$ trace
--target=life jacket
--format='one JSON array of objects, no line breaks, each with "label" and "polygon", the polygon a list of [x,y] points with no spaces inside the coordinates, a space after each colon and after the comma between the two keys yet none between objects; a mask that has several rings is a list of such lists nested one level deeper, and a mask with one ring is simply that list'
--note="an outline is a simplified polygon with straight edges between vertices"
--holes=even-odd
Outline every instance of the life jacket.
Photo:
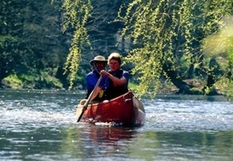
[{"label": "life jacket", "polygon": [[[105,96],[105,99],[109,100],[121,95],[128,92],[128,89],[126,85],[119,86],[115,85],[111,79],[107,79],[109,80],[109,82],[108,86],[104,93],[105,94],[104,98]],[[109,71],[109,73],[116,77],[120,79],[121,78],[124,71],[121,69],[120,69],[116,72]]]}]

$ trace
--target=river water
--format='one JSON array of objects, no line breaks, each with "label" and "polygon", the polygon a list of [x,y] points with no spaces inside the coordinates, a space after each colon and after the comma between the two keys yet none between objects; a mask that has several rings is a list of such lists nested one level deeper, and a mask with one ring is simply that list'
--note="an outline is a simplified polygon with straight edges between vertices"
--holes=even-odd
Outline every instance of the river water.
[{"label": "river water", "polygon": [[14,91],[0,90],[0,161],[52,161],[101,160],[152,161],[188,161],[192,160],[233,161],[233,103],[227,101],[222,97],[179,96],[158,96],[155,100],[142,99],[146,112],[146,122],[144,126],[139,128],[127,128],[111,127],[104,125],[91,125],[83,123],[76,124],[75,107],[80,99],[84,97],[84,93],[80,92],[75,93],[63,91],[64,92],[48,91]]}]

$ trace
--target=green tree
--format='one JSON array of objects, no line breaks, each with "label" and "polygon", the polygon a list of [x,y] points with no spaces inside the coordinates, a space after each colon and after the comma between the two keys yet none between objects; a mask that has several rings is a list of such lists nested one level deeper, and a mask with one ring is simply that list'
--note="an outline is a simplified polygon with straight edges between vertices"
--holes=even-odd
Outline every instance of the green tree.
[{"label": "green tree", "polygon": [[[125,27],[122,33],[123,36],[128,36],[133,39],[133,43],[139,46],[129,52],[127,59],[128,61],[133,63],[134,65],[133,73],[139,75],[138,79],[140,83],[136,90],[140,93],[143,94],[149,91],[155,94],[159,86],[161,76],[163,76],[169,80],[179,88],[179,93],[191,93],[190,88],[192,87],[183,81],[188,76],[190,76],[190,69],[194,69],[199,71],[199,78],[204,77],[204,79],[210,79],[210,73],[212,66],[208,67],[205,63],[201,45],[203,39],[217,30],[220,18],[231,13],[232,11],[232,1],[197,1],[181,0],[177,1],[163,0],[158,1],[148,0],[144,1],[138,0],[134,0],[129,4],[125,15],[120,14],[119,19],[125,22]],[[213,82],[208,85],[212,86]]]},{"label": "green tree", "polygon": [[85,46],[89,46],[90,44],[88,37],[87,30],[85,27],[88,19],[90,16],[90,11],[92,7],[90,0],[75,0],[73,1],[69,0],[65,0],[62,7],[65,12],[64,17],[64,28],[63,30],[65,31],[71,28],[71,29],[75,30],[73,32],[73,36],[70,49],[65,65],[65,73],[69,73],[70,77],[70,90],[73,86],[73,84],[77,74],[79,65],[80,65],[81,54]]},{"label": "green tree", "polygon": [[[22,16],[24,12],[20,9],[25,1],[17,2],[19,3],[14,3],[14,1],[12,1],[4,0],[0,2],[1,9],[0,12],[0,42],[0,67],[1,65],[0,72],[0,81],[1,83],[2,79],[11,74],[12,70],[16,68],[17,64],[18,64],[23,61],[22,60],[22,55],[25,49],[23,44],[19,35],[22,33],[23,29],[23,18]],[[24,48],[24,49],[20,50],[20,48]]]},{"label": "green tree", "polygon": [[[4,0],[0,2],[1,8],[1,27],[0,34],[1,50],[0,57],[2,60],[1,76],[0,81],[10,75],[16,75],[22,82],[23,88],[60,88],[61,85],[56,77],[58,77],[60,69],[62,69],[65,60],[68,47],[65,43],[66,39],[62,34],[61,26],[62,22],[61,11],[60,13],[61,2],[54,2],[52,5],[50,0],[35,1],[29,0],[16,1],[14,0]],[[59,75],[59,79],[65,79],[64,76]]]}]

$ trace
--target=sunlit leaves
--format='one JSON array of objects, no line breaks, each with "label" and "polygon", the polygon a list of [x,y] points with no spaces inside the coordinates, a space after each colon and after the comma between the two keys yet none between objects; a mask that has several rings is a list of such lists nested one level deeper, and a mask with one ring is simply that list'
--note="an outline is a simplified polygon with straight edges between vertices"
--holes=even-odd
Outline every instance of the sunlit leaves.
[{"label": "sunlit leaves", "polygon": [[182,72],[180,76],[185,75],[191,65],[195,68],[201,68],[202,60],[201,40],[207,35],[211,34],[216,31],[218,23],[221,17],[230,13],[232,9],[232,2],[223,0],[204,1],[200,0],[196,1],[186,0],[174,1],[168,0],[162,0],[158,1],[152,0],[147,0],[143,1],[135,0],[129,4],[125,17],[120,13],[119,19],[123,20],[125,23],[125,27],[122,32],[122,36],[129,36],[133,41],[136,47],[131,51],[127,58],[127,60],[134,64],[133,74],[139,74],[138,78],[140,82],[138,87],[138,92],[141,94],[151,91],[157,92],[156,91],[158,83],[154,86],[154,82],[159,82],[162,75],[167,75],[162,71],[163,64],[170,64],[171,68],[170,70],[178,71]]},{"label": "sunlit leaves", "polygon": [[216,55],[218,56],[223,53],[227,53],[229,51],[233,48],[233,17],[227,17],[223,19],[220,22],[220,26],[219,32],[216,33],[207,37],[208,38],[204,39],[203,44],[204,52],[209,55]]},{"label": "sunlit leaves", "polygon": [[[223,17],[232,13],[232,0],[206,0],[208,1],[199,0],[195,1],[187,0],[134,0],[127,4],[126,10],[123,9],[119,11],[118,20],[124,23],[125,26],[122,31],[122,37],[132,39],[132,49],[125,58],[126,61],[133,64],[132,75],[133,73],[135,79],[137,79],[138,85],[136,89],[139,95],[149,92],[155,94],[158,88],[161,78],[167,78],[166,73],[163,68],[167,63],[170,68],[169,71],[174,71],[178,73],[178,77],[182,79],[188,71],[190,67],[199,68],[201,71],[207,69],[205,74],[208,74],[208,63],[203,62],[203,53],[201,43],[206,36],[213,34],[210,38],[207,44],[211,42],[218,36],[220,39],[214,43],[220,47],[213,50],[209,47],[205,47],[205,53],[208,53],[208,50],[219,53],[219,51],[229,53],[227,59],[232,60],[232,56],[231,43],[232,39],[230,35],[233,31],[216,33],[217,29],[219,28],[218,24]],[[66,69],[71,70],[71,80],[73,80],[78,68],[83,45],[88,43],[88,36],[85,26],[87,19],[90,15],[90,10],[92,10],[91,2],[87,0],[64,0],[65,18],[65,24],[64,25],[65,29],[70,28],[74,29],[74,36],[73,38],[69,56],[67,58]],[[231,24],[227,26],[233,26]]]},{"label": "sunlit leaves", "polygon": [[[162,67],[164,63],[169,62],[175,64],[175,62],[176,57],[174,53],[178,48],[176,42],[178,38],[180,31],[184,29],[178,25],[182,22],[183,24],[189,21],[182,19],[178,13],[180,12],[184,12],[184,10],[181,11],[180,7],[176,3],[163,0],[159,1],[157,5],[153,0],[149,0],[147,1],[135,1],[130,4],[124,19],[126,26],[121,34],[125,36],[129,34],[133,40],[139,47],[131,51],[129,56],[127,60],[133,63],[135,67],[132,72],[140,74],[138,78],[140,82],[138,89],[139,94],[143,94],[151,91],[155,95],[157,90],[160,82],[161,75],[166,74],[162,71]],[[185,18],[189,18],[188,14]],[[176,68],[176,66],[171,66]]]},{"label": "sunlit leaves", "polygon": [[78,69],[82,51],[82,47],[87,44],[89,44],[89,42],[86,28],[85,27],[87,20],[90,16],[90,12],[92,8],[91,2],[88,0],[65,0],[64,4],[63,5],[63,9],[65,10],[64,21],[64,31],[70,28],[74,29],[74,33],[71,45],[70,51],[65,64],[65,72],[70,72],[70,85],[69,89],[73,87],[73,83],[75,79]]},{"label": "sunlit leaves", "polygon": [[[233,61],[233,17],[231,16],[230,16],[223,18],[219,23],[219,31],[214,34],[209,36],[205,39],[203,41],[203,50],[206,56],[211,57],[209,56],[216,57],[221,57],[222,60],[228,60],[222,65],[222,69],[224,69],[225,68],[226,74],[227,79],[229,79],[228,84],[229,88],[228,95],[229,95],[233,96],[232,87],[232,80],[231,76],[230,79],[227,74],[230,72],[232,73],[233,72],[231,68]],[[224,66],[230,66],[227,68]]]}]

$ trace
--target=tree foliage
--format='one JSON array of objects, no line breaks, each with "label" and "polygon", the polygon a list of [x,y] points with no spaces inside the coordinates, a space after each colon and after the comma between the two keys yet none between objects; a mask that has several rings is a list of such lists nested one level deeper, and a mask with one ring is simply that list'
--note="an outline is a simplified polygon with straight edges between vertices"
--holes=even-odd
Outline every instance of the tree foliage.
[{"label": "tree foliage", "polygon": [[232,16],[229,16],[222,18],[220,22],[219,23],[219,31],[207,37],[203,40],[203,50],[206,56],[208,57],[212,57],[218,60],[221,65],[221,67],[225,72],[223,76],[220,80],[221,86],[225,85],[225,89],[227,89],[227,95],[232,96],[233,96],[233,88],[232,83],[233,77],[232,73],[233,57],[233,34],[232,36],[233,30],[233,18]]},{"label": "tree foliage", "polygon": [[[24,88],[46,88],[46,84],[41,83],[44,82],[51,83],[57,81],[56,75],[60,67],[63,66],[65,54],[65,38],[61,38],[61,33],[60,24],[62,23],[61,14],[59,14],[59,10],[61,3],[57,2],[52,5],[50,0],[43,0],[39,1],[27,0],[18,1],[12,0],[4,0],[0,2],[1,9],[0,24],[0,53],[1,65],[0,74],[1,72],[0,81],[1,81],[11,75],[16,75],[24,84]],[[49,80],[46,78],[44,72],[48,76],[54,77],[54,80]],[[61,86],[57,86],[54,84],[53,88],[61,88]]]},{"label": "tree foliage", "polygon": [[87,21],[87,20],[90,16],[90,11],[92,7],[90,0],[74,0],[76,1],[69,0],[65,0],[64,4],[63,2],[63,7],[65,12],[64,19],[64,31],[70,28],[74,29],[74,32],[70,49],[65,65],[65,72],[70,72],[70,88],[72,88],[78,69],[81,56],[82,50],[85,45],[89,44],[89,42],[86,28],[85,28]]},{"label": "tree foliage", "polygon": [[135,84],[134,89],[139,96],[149,92],[154,97],[160,88],[162,84],[170,82],[178,88],[177,93],[190,94],[194,93],[195,87],[187,81],[195,79],[204,83],[198,93],[205,94],[217,94],[216,89],[222,86],[224,81],[229,85],[223,88],[228,88],[232,80],[232,27],[232,12],[233,2],[230,0],[211,0],[203,1],[199,0],[195,1],[187,0],[128,0],[122,1],[66,0],[62,1],[52,0],[43,0],[39,1],[25,0],[20,1],[14,0],[2,0],[0,3],[1,8],[0,15],[0,80],[21,79],[15,82],[23,83],[23,87],[39,88],[52,87],[61,87],[60,81],[63,87],[69,86],[70,89],[74,86],[84,85],[85,74],[90,70],[89,61],[96,55],[100,54],[106,57],[113,51],[118,51],[125,57],[124,62],[124,68],[130,71],[133,76],[130,82]]},{"label": "tree foliage", "polygon": [[[139,86],[137,86],[137,89],[142,95],[148,91],[157,91],[161,76],[163,75],[167,78],[172,79],[173,84],[176,84],[177,80],[187,77],[190,67],[193,67],[197,70],[202,71],[203,76],[207,77],[211,69],[205,68],[208,66],[203,64],[203,54],[201,46],[202,40],[207,36],[217,31],[218,27],[218,23],[222,17],[229,15],[232,11],[232,1],[209,1],[171,0],[162,0],[158,1],[152,0],[135,0],[128,4],[126,15],[119,14],[119,19],[125,22],[125,27],[122,32],[122,36],[128,36],[133,39],[134,44],[137,44],[137,47],[130,51],[126,59],[134,64],[133,72],[139,74],[138,78],[140,82]],[[187,86],[184,82],[184,90]],[[173,74],[176,78],[172,78]]]}]

